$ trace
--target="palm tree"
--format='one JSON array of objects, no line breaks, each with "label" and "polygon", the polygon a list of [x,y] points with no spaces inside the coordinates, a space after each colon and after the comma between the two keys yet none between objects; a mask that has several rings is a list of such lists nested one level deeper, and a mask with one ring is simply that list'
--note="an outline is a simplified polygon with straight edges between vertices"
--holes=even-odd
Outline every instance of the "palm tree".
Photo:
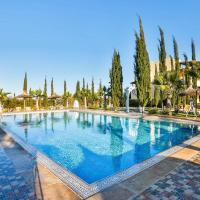
[{"label": "palm tree", "polygon": [[71,96],[70,92],[67,91],[67,92],[62,95],[62,98],[64,103],[64,107],[67,107],[68,109],[69,99],[72,95]]},{"label": "palm tree", "polygon": [[165,76],[167,75],[163,73],[161,73],[159,74],[155,77],[154,84],[157,88],[158,86],[160,90],[160,97],[162,106],[162,110],[164,108],[163,104],[165,93],[166,95],[166,92],[170,90],[170,85],[169,85],[167,80]]},{"label": "palm tree", "polygon": [[196,91],[196,97],[195,95],[196,105],[196,113],[197,111],[197,95],[198,91],[197,91],[198,89],[196,84],[194,84],[194,80],[198,80],[196,79],[200,78],[200,66],[199,62],[193,61],[192,60],[191,66],[185,70],[185,73],[188,77],[189,75],[189,83],[191,87],[192,85],[192,79],[193,81],[193,87]]},{"label": "palm tree", "polygon": [[179,95],[185,88],[184,81],[180,79],[178,73],[174,71],[166,71],[168,72],[161,73],[156,76],[154,82],[155,85],[160,88],[161,93],[160,95],[162,106],[162,110],[163,108],[163,102],[166,98],[171,106],[171,97],[173,93],[174,98],[175,98],[173,103],[173,107],[174,107],[176,103],[178,106],[179,102]]},{"label": "palm tree", "polygon": [[8,94],[11,94],[9,93],[4,92],[2,88],[0,90],[0,114],[2,111],[2,107],[3,101],[7,99]]},{"label": "palm tree", "polygon": [[31,95],[33,97],[35,97],[36,101],[36,110],[39,110],[40,108],[40,99],[43,95],[42,94],[42,90],[40,89],[36,89],[38,90],[31,90],[30,96]]}]

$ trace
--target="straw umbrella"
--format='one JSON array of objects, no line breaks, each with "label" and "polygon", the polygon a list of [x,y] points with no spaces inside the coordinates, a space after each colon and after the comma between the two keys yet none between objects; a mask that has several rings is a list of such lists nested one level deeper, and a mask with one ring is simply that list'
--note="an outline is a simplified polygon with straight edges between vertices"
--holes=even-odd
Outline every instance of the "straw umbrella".
[{"label": "straw umbrella", "polygon": [[56,106],[56,100],[60,98],[61,98],[61,96],[55,93],[52,94],[52,95],[47,98],[50,99],[54,101],[54,102]]},{"label": "straw umbrella", "polygon": [[198,88],[194,89],[191,85],[182,93],[181,94],[181,95],[190,96],[195,96],[196,100],[196,106],[195,111],[197,114],[197,98],[199,94],[200,96],[200,88]]},{"label": "straw umbrella", "polygon": [[26,99],[29,99],[33,97],[25,92],[23,92],[23,93],[15,97],[19,99],[23,99],[24,103],[24,111],[26,107]]}]

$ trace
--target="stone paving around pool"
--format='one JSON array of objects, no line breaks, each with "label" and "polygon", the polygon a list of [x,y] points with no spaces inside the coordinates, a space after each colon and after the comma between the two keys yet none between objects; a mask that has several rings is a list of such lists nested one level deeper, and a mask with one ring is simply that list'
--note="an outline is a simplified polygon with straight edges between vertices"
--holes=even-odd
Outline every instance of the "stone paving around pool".
[{"label": "stone paving around pool", "polygon": [[0,145],[0,200],[22,200],[26,199],[31,200],[37,199],[35,198],[35,194],[31,187],[28,186],[25,181],[24,178],[17,174],[12,162],[10,160],[5,153],[2,147]]},{"label": "stone paving around pool", "polygon": [[192,160],[185,163],[178,167],[166,176],[151,186],[151,187],[147,189],[141,194],[135,198],[133,199],[138,200],[147,200],[145,199],[151,200],[164,199],[162,200],[173,199],[182,199],[199,200],[200,198],[200,154],[197,154]]}]

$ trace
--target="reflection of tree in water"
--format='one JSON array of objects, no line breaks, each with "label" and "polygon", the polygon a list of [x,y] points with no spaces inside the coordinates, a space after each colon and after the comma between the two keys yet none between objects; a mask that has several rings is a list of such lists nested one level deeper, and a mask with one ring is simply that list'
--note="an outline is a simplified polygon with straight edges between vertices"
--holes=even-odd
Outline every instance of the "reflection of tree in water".
[{"label": "reflection of tree in water", "polygon": [[78,112],[76,113],[77,117],[76,115],[76,121],[79,128],[80,126],[80,113]]},{"label": "reflection of tree in water", "polygon": [[24,133],[26,141],[28,141],[28,114],[25,114],[24,117],[24,121],[23,119],[24,124],[23,129],[24,127]]},{"label": "reflection of tree in water", "polygon": [[97,128],[98,128],[100,133],[106,134],[107,130],[110,130],[110,128],[107,123],[107,116],[105,115],[100,115],[99,122],[97,124]]},{"label": "reflection of tree in water", "polygon": [[29,117],[29,123],[33,122],[32,121],[32,114],[30,112]]},{"label": "reflection of tree in water", "polygon": [[154,121],[155,129],[155,142],[154,146],[156,150],[159,150],[160,148],[160,121]]},{"label": "reflection of tree in water", "polygon": [[112,117],[111,119],[112,121],[110,125],[110,135],[111,137],[110,148],[112,156],[114,168],[118,169],[120,168],[122,155],[124,142],[123,141],[123,129],[121,123],[121,121],[119,117]]},{"label": "reflection of tree in water", "polygon": [[155,122],[154,121],[155,129],[155,141],[154,148],[157,150],[162,150],[166,148],[171,146],[172,145],[173,135],[173,123],[168,124],[167,122],[166,127],[168,127],[168,130],[166,130],[163,128],[161,127],[164,125],[163,122],[159,121]]},{"label": "reflection of tree in water", "polygon": [[45,132],[46,134],[47,132],[47,121],[48,113],[43,113],[44,124]]},{"label": "reflection of tree in water", "polygon": [[42,120],[42,113],[39,113],[39,122],[43,121]]},{"label": "reflection of tree in water", "polygon": [[54,112],[51,112],[51,129],[54,134]]},{"label": "reflection of tree in water", "polygon": [[89,122],[88,113],[79,113],[79,117],[77,119],[78,127],[81,127],[83,129],[92,127],[91,126],[91,122]]},{"label": "reflection of tree in water", "polygon": [[94,127],[94,114],[92,114],[92,127]]},{"label": "reflection of tree in water", "polygon": [[97,127],[100,131],[101,134],[102,129],[103,131],[104,125],[102,122],[102,115],[99,115],[99,121],[97,123]]},{"label": "reflection of tree in water", "polygon": [[138,133],[136,137],[135,150],[135,157],[138,162],[146,159],[150,157],[151,154],[150,149],[150,144],[151,146],[150,139],[150,122],[141,119],[139,122],[138,126],[138,130],[137,133]]},{"label": "reflection of tree in water", "polygon": [[51,123],[51,129],[53,133],[54,131],[54,127],[55,123],[57,123],[61,121],[62,120],[64,119],[60,117],[56,117],[54,112],[51,112],[51,119],[50,117]]},{"label": "reflection of tree in water", "polygon": [[72,119],[72,117],[66,112],[64,112],[63,118],[64,122],[65,130],[67,126],[67,124],[69,124]]}]

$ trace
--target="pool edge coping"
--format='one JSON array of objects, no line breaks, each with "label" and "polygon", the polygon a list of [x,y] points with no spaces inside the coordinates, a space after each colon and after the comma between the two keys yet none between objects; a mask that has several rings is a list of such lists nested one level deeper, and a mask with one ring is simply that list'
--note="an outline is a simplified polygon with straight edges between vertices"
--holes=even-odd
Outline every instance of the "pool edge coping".
[{"label": "pool edge coping", "polygon": [[[32,146],[24,142],[20,137],[15,134],[11,132],[4,126],[0,124],[0,128],[25,150],[29,153],[35,158],[37,162],[46,168],[62,181],[65,185],[74,191],[78,195],[83,198],[87,198],[113,185],[121,182],[126,180],[131,177],[149,168],[175,153],[197,141],[200,140],[200,133],[194,137],[187,140],[183,143],[179,145],[173,147],[157,154],[154,156],[140,163],[134,165],[122,171],[98,181],[91,184],[88,184],[78,177],[52,160]],[[192,124],[196,124],[192,121],[191,122]],[[37,111],[32,113],[38,113]],[[49,112],[54,112],[53,110]],[[24,113],[19,113],[22,114]]]}]

